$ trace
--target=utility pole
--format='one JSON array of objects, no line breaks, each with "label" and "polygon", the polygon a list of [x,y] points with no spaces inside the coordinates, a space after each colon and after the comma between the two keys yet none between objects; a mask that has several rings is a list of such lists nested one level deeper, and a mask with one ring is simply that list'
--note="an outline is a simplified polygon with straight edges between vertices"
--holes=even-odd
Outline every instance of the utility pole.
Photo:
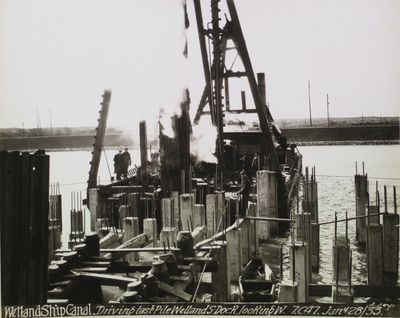
[{"label": "utility pole", "polygon": [[311,107],[311,103],[310,88],[310,80],[308,80],[308,93],[309,109],[310,125],[311,128],[312,126],[312,122]]},{"label": "utility pole", "polygon": [[329,96],[327,93],[327,122],[328,128],[330,124],[329,111]]},{"label": "utility pole", "polygon": [[37,117],[37,134],[40,135],[41,135],[41,125],[40,114],[38,108],[36,110],[37,115],[36,113]]},{"label": "utility pole", "polygon": [[53,135],[52,120],[52,115],[51,108],[49,110],[50,127],[50,131],[52,137]]}]

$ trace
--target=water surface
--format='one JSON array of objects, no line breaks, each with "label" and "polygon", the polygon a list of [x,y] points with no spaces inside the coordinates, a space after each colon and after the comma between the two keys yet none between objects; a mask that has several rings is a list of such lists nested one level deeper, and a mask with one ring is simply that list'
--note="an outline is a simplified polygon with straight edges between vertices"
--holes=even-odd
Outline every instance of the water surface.
[{"label": "water surface", "polygon": [[[372,146],[303,146],[298,148],[303,155],[303,166],[315,166],[317,175],[319,200],[319,222],[332,221],[336,210],[339,219],[344,218],[346,210],[349,216],[355,216],[355,194],[354,185],[355,161],[359,161],[358,168],[361,173],[361,162],[365,161],[365,169],[369,177],[371,201],[375,200],[375,184],[377,180],[381,196],[381,204],[383,208],[383,185],[388,186],[388,203],[389,211],[393,212],[393,186],[400,187],[400,145],[376,145]],[[64,223],[63,241],[66,242],[68,238],[69,227],[70,193],[74,191],[81,191],[84,198],[85,194],[91,157],[90,151],[64,151],[60,152],[49,152],[50,158],[50,182],[59,182],[61,193],[63,197],[63,225]],[[332,239],[334,235],[334,225],[326,225],[321,227],[320,238],[321,247],[319,281],[325,284],[331,283],[332,271]],[[351,242],[353,257],[353,283],[366,283],[366,271],[365,254],[355,244],[355,221],[350,221],[349,226],[349,237]],[[99,169],[100,183],[110,182],[110,176],[113,172],[113,157],[117,150],[107,150],[103,153]],[[135,150],[131,152],[133,165],[138,165],[140,161],[139,152]],[[338,226],[338,234],[344,234],[344,222]],[[400,188],[397,195],[397,202],[399,202]],[[88,213],[85,214],[88,221],[89,219]],[[90,222],[86,222],[87,229]]]}]

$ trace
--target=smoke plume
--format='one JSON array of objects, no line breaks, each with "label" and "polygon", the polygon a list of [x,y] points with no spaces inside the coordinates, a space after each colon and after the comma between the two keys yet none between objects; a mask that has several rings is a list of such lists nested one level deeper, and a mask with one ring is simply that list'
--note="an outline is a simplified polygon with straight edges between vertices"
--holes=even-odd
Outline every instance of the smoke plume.
[{"label": "smoke plume", "polygon": [[217,159],[214,154],[216,150],[216,145],[217,131],[216,127],[207,122],[206,118],[203,119],[205,120],[201,120],[198,125],[195,125],[192,127],[193,131],[191,138],[191,153],[196,156],[199,160],[211,163],[217,163]]}]

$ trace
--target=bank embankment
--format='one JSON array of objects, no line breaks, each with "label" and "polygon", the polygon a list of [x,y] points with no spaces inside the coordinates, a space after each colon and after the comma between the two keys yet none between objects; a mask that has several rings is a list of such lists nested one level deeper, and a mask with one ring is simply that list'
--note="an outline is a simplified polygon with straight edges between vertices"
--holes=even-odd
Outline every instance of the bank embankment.
[{"label": "bank embankment", "polygon": [[289,143],[295,143],[307,145],[332,145],[355,144],[395,144],[399,143],[399,125],[368,125],[360,126],[344,126],[322,127],[316,127],[294,128],[282,129],[282,133],[287,137]]},{"label": "bank embankment", "polygon": [[[94,136],[84,135],[78,135],[74,136],[49,136],[27,137],[18,137],[0,138],[0,150],[23,150],[46,149],[50,150],[71,149],[88,149],[93,147],[94,140]],[[124,146],[131,147],[133,144],[133,140],[131,137],[123,135],[105,135],[104,148]]]},{"label": "bank embankment", "polygon": [[[312,127],[290,128],[282,129],[283,135],[287,137],[289,143],[295,143],[301,145],[336,145],[357,144],[361,145],[366,144],[399,144],[399,125],[392,124],[390,125],[366,125],[319,127]],[[95,137],[88,135],[69,135],[67,136],[49,136],[27,137],[6,137],[0,138],[0,150],[27,150],[44,149],[51,150],[74,149],[92,149]],[[105,136],[104,148],[114,148],[123,146],[132,147],[134,144],[132,137],[120,134],[110,134]],[[258,138],[259,132],[255,131],[243,134],[248,138]]]}]

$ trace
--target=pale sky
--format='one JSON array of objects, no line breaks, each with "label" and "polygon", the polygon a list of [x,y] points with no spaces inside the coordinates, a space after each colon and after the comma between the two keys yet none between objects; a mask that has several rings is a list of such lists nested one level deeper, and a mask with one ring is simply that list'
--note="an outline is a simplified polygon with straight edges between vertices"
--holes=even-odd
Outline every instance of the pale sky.
[{"label": "pale sky", "polygon": [[[36,127],[36,112],[40,112],[41,126],[48,128],[51,108],[53,126],[96,126],[103,89],[112,89],[112,95],[108,126],[122,126],[136,132],[138,120],[147,119],[151,138],[160,106],[170,113],[178,107],[182,89],[187,85],[191,92],[191,111],[196,112],[204,82],[192,1],[188,0],[190,27],[187,34],[189,49],[189,61],[182,57],[185,36],[181,0],[57,0],[0,0],[0,127]],[[266,72],[267,96],[274,118],[306,118],[308,113],[307,80],[311,81],[312,116],[326,117],[326,93],[330,95],[331,117],[358,116],[399,116],[400,86],[400,0],[235,0],[255,72]],[[205,24],[209,21],[209,1],[202,0]],[[232,104],[240,105],[240,92],[231,92]]]}]

